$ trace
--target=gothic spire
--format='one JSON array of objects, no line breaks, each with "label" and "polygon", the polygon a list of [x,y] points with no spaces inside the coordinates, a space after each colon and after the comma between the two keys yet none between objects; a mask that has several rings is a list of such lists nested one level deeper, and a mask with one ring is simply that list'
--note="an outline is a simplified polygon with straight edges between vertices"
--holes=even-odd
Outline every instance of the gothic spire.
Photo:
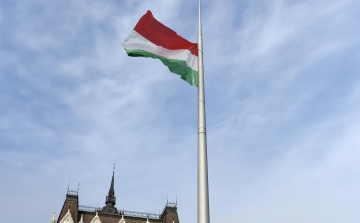
[{"label": "gothic spire", "polygon": [[114,164],[112,178],[110,188],[108,193],[106,197],[106,201],[105,202],[106,206],[105,206],[99,211],[102,212],[110,213],[114,213],[118,214],[119,212],[115,206],[116,202],[116,199],[114,187],[114,180],[115,162]]},{"label": "gothic spire", "polygon": [[105,201],[106,206],[110,207],[114,207],[116,203],[116,198],[114,188],[114,176],[115,164],[114,162],[113,172],[110,188],[108,194],[106,198],[106,203]]}]

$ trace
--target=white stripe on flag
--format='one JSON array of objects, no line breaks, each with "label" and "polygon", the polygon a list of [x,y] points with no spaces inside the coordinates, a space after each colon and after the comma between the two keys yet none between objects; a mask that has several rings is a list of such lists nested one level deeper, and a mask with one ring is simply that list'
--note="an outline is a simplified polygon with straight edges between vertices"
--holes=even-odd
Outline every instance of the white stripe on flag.
[{"label": "white stripe on flag", "polygon": [[189,50],[185,49],[181,50],[170,50],[156,45],[148,40],[140,34],[133,30],[129,36],[126,39],[123,44],[122,44],[125,49],[132,50],[141,50],[149,52],[169,59],[174,59],[179,60],[186,61],[187,66],[196,71],[198,71],[198,57],[192,54]]}]

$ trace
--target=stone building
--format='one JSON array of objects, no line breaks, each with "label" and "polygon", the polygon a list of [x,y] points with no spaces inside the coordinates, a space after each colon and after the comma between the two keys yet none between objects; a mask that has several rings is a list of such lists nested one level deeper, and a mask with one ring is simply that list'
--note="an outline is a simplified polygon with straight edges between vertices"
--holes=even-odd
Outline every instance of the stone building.
[{"label": "stone building", "polygon": [[114,188],[114,171],[113,173],[110,188],[106,198],[105,205],[104,207],[92,207],[79,205],[79,199],[77,191],[73,191],[68,189],[64,203],[57,220],[55,218],[55,212],[49,223],[179,223],[179,220],[177,212],[177,203],[167,202],[161,214],[156,214],[133,211],[122,210],[115,207],[116,202],[116,198]]}]

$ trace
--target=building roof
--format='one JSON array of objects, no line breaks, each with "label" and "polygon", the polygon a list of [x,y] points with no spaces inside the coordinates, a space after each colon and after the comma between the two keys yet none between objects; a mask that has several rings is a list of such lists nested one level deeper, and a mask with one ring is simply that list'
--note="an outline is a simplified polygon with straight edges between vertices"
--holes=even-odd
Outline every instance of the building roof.
[{"label": "building roof", "polygon": [[114,170],[113,173],[109,191],[106,197],[105,206],[103,207],[79,206],[79,200],[78,191],[73,191],[68,189],[65,201],[61,210],[58,218],[57,223],[179,223],[179,220],[177,212],[177,203],[167,202],[161,214],[157,214],[142,212],[123,210],[115,208],[116,203],[116,199],[114,187]]}]

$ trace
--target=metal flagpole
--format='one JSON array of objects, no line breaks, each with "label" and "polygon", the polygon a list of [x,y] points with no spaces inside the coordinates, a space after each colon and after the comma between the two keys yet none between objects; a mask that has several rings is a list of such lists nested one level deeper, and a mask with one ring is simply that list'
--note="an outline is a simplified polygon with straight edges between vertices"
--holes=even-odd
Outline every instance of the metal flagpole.
[{"label": "metal flagpole", "polygon": [[199,0],[198,25],[198,223],[210,223],[209,206],[208,178],[207,150],[206,126],[205,105],[204,79],[203,58],[202,35],[201,12],[201,4],[200,0]]}]

